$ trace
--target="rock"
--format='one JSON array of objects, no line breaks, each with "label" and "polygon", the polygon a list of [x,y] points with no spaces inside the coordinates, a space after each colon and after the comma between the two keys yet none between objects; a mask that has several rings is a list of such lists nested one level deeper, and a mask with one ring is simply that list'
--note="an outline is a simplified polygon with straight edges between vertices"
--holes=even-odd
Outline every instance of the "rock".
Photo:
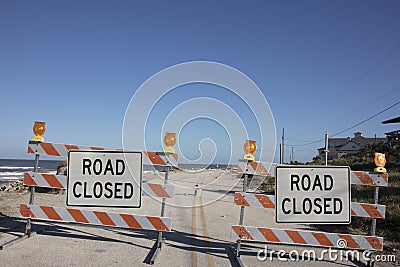
[{"label": "rock", "polygon": [[67,173],[68,167],[66,166],[59,166],[57,169],[57,173],[55,174],[60,175],[67,175]]},{"label": "rock", "polygon": [[0,191],[11,192],[23,191],[27,189],[27,187],[23,185],[23,181],[16,181],[18,182],[13,182],[6,184],[1,185],[0,190]]}]

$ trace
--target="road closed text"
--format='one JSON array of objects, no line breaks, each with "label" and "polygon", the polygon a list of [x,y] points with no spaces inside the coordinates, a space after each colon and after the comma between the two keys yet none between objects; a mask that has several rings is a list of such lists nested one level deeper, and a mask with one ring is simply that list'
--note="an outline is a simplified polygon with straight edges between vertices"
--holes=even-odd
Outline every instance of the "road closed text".
[{"label": "road closed text", "polygon": [[278,166],[276,169],[276,203],[275,207],[276,211],[276,222],[281,223],[346,223],[350,223],[350,170],[348,167],[294,166]]},{"label": "road closed text", "polygon": [[129,199],[133,197],[134,193],[133,188],[135,187],[130,183],[106,182],[104,183],[100,182],[96,182],[91,186],[86,182],[76,181],[73,185],[73,194],[75,198],[101,198],[103,197],[107,199],[113,198],[118,199]]},{"label": "road closed text", "polygon": [[[332,214],[340,214],[343,209],[343,203],[341,198],[335,197],[318,197],[312,198],[306,197],[301,200],[294,197],[284,197],[281,203],[282,207],[282,212],[285,214],[309,214],[313,213],[317,215]],[[303,192],[306,196],[309,191],[315,192],[318,191],[322,193],[329,191],[331,191],[334,186],[334,181],[331,175],[324,175],[321,178],[318,174],[312,177],[306,174],[301,176],[294,174],[290,175],[290,191]]]},{"label": "road closed text", "polygon": [[[96,206],[135,207],[140,206],[141,165],[141,155],[128,153],[124,156],[123,152],[97,152],[93,151],[82,153],[70,153],[67,200],[68,205]],[[132,163],[139,161],[136,168],[129,166],[127,162]],[[133,158],[128,161],[127,158]]]},{"label": "road closed text", "polygon": [[[101,198],[103,197],[107,199],[113,198],[118,199],[129,199],[133,197],[134,191],[133,192],[134,185],[131,183],[116,182],[117,179],[111,179],[105,182],[96,181],[92,183],[85,181],[77,181],[72,184],[72,192],[75,198]],[[89,158],[82,158],[82,179],[86,176],[92,176],[107,175],[111,177],[115,176],[116,177],[124,175],[126,167],[123,159],[116,159],[114,160],[108,159],[104,162],[100,159],[93,160]]]}]

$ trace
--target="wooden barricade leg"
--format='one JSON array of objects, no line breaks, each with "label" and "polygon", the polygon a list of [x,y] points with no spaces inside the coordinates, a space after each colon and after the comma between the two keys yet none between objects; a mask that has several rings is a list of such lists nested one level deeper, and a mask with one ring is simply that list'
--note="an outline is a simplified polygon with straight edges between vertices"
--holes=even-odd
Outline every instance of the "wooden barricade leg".
[{"label": "wooden barricade leg", "polygon": [[[31,237],[31,235],[37,234],[34,232],[32,232],[32,222],[31,218],[28,218],[26,222],[25,229],[25,231],[23,235],[6,243],[1,246],[0,245],[0,250],[19,242],[27,238]],[[34,199],[35,188],[34,186],[30,186],[29,189],[30,193],[30,197],[29,204],[33,205]],[[34,171],[34,172],[38,172],[39,158],[39,154],[35,154]]]},{"label": "wooden barricade leg", "polygon": [[[153,265],[156,259],[162,248],[162,245],[164,241],[163,239],[163,235],[162,231],[159,231],[158,234],[157,240],[151,252],[149,253],[153,253],[149,261],[149,264]],[[164,198],[166,197],[162,198],[161,213],[161,217],[164,217],[165,212],[166,198]],[[164,185],[167,185],[168,181],[169,171],[170,167],[168,166],[167,165],[164,180]]]},{"label": "wooden barricade leg", "polygon": [[[25,234],[26,236],[27,234],[28,238],[31,236],[31,232],[32,224],[31,226],[32,221],[31,218],[28,218],[27,220]],[[34,186],[30,186],[30,197],[29,204],[32,205],[34,204],[34,198],[35,188]],[[37,154],[35,155],[34,172],[38,172],[39,156],[40,158],[39,154]]]},{"label": "wooden barricade leg", "polygon": [[[377,221],[374,217],[371,222],[371,229],[370,234],[371,236],[375,236],[376,232],[376,221]],[[374,204],[378,204],[379,191],[379,187],[377,185],[374,189]],[[367,262],[367,266],[370,267],[374,267],[374,261],[371,260]],[[374,258],[375,253],[373,251],[371,254],[371,258]]]},{"label": "wooden barricade leg", "polygon": [[[235,253],[235,257],[240,267],[244,266],[240,258],[241,241],[240,237],[237,241]],[[248,174],[245,173],[243,177],[243,193],[245,193],[247,192],[247,188]],[[244,217],[244,211],[245,207],[243,206],[241,206],[239,222],[239,225],[243,225]],[[248,163],[246,164],[246,168],[247,170]]]}]

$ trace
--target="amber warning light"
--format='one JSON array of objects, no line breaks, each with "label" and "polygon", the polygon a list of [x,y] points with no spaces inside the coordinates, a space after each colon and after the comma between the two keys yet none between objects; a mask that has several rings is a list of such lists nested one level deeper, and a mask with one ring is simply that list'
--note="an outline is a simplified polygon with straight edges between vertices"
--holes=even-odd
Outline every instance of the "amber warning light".
[{"label": "amber warning light", "polygon": [[379,153],[375,153],[374,163],[378,167],[374,169],[375,172],[380,173],[386,173],[387,171],[384,167],[386,163],[386,159],[385,154]]},{"label": "amber warning light", "polygon": [[167,146],[164,148],[164,152],[169,153],[175,153],[175,151],[173,147],[176,143],[177,142],[176,133],[170,133],[166,132],[164,136],[164,144]]},{"label": "amber warning light", "polygon": [[254,161],[254,157],[253,155],[256,150],[256,141],[250,140],[246,140],[244,145],[243,148],[244,152],[246,153],[243,158],[246,160],[250,161]]},{"label": "amber warning light", "polygon": [[46,124],[45,122],[35,121],[34,123],[33,130],[34,136],[32,137],[32,141],[43,142],[44,142],[44,138],[42,136],[46,131]]}]

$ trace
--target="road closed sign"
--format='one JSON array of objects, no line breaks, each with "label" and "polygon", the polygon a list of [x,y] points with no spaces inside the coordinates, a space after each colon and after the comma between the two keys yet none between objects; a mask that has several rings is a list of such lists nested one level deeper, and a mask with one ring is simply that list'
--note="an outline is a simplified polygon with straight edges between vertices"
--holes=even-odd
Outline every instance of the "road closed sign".
[{"label": "road closed sign", "polygon": [[142,164],[142,152],[104,151],[75,151],[71,150],[68,154],[68,170],[67,193],[67,206],[104,207],[133,208],[141,207]]},{"label": "road closed sign", "polygon": [[322,167],[296,166],[278,166],[276,169],[276,190],[275,194],[276,223],[283,223],[332,224],[347,224],[351,222],[350,167],[344,167],[328,166]]}]

